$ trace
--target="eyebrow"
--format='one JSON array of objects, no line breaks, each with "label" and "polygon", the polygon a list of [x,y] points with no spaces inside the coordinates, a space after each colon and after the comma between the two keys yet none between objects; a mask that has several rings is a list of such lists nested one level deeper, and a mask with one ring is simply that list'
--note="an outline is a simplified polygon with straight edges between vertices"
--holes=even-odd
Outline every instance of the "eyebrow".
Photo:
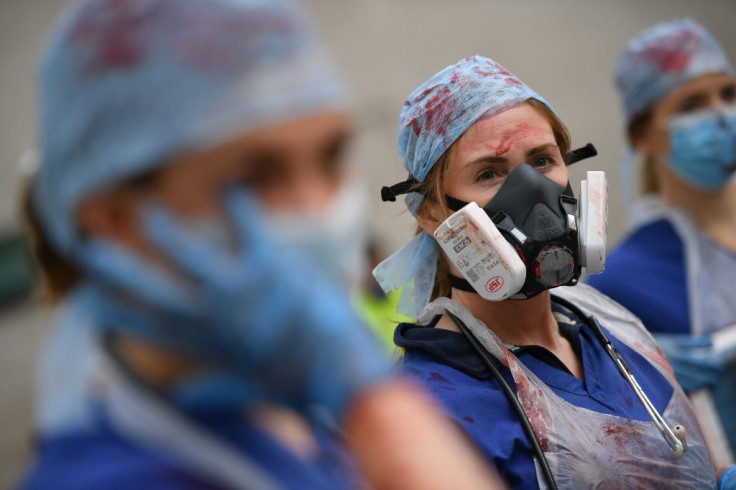
[{"label": "eyebrow", "polygon": [[694,102],[701,102],[709,100],[707,94],[703,93],[695,93],[686,97],[680,102],[680,106],[686,105],[686,104]]},{"label": "eyebrow", "polygon": [[[467,163],[465,166],[467,166],[479,163],[506,163],[509,161],[507,157],[501,156],[491,155],[487,155],[478,158]],[[557,144],[549,143],[534,147],[526,151],[526,156],[529,157],[542,152],[551,148],[559,148]]]}]

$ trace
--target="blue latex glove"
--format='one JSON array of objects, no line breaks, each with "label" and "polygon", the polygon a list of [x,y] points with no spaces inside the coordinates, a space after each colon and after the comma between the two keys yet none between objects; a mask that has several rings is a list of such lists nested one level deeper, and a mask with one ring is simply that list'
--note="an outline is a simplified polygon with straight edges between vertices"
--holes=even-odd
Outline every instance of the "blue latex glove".
[{"label": "blue latex glove", "polygon": [[736,490],[736,464],[727,469],[723,474],[720,479],[719,484],[719,490]]},{"label": "blue latex glove", "polygon": [[141,220],[151,240],[174,266],[168,271],[112,244],[98,241],[88,243],[79,256],[93,280],[89,297],[106,328],[122,329],[206,358],[232,374],[228,377],[217,376],[219,386],[232,385],[234,379],[241,381],[239,390],[252,398],[276,400],[302,410],[313,404],[326,406],[335,416],[340,416],[353,396],[367,386],[389,375],[390,365],[370,331],[362,325],[353,312],[344,289],[291,250],[277,248],[262,220],[255,200],[241,191],[227,193],[225,206],[239,245],[234,250],[213,244],[207,237],[196,236],[162,207],[148,207]]},{"label": "blue latex glove", "polygon": [[688,335],[664,334],[655,334],[654,337],[670,363],[674,371],[678,382],[686,392],[690,392],[717,384],[723,369],[721,361],[711,353],[711,341],[709,337],[705,336],[696,337]]}]

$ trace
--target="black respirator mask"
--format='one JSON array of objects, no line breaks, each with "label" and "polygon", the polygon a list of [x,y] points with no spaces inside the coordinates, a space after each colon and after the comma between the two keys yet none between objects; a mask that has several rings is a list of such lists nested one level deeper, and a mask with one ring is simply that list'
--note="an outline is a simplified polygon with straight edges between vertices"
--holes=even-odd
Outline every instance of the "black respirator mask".
[{"label": "black respirator mask", "polygon": [[[581,204],[575,197],[569,183],[563,188],[530,166],[523,164],[517,166],[508,176],[496,195],[481,208],[475,203],[467,203],[446,195],[448,207],[456,212],[437,229],[435,236],[451,262],[460,270],[464,278],[452,276],[452,287],[477,293],[489,300],[526,299],[557,286],[577,284],[584,267],[591,273],[601,272],[604,266],[605,254],[607,202],[605,176],[602,172],[588,172],[588,180],[581,183]],[[595,148],[590,144],[568,155],[568,165],[597,154]],[[391,200],[399,192],[412,190],[400,188],[406,182],[382,189],[383,200]]]},{"label": "black respirator mask", "polygon": [[[499,191],[483,209],[504,237],[513,247],[526,267],[526,277],[522,288],[509,299],[525,299],[535,296],[545,290],[562,285],[573,285],[577,283],[582,270],[577,218],[577,200],[574,196],[570,184],[564,189],[529,165],[518,165],[508,176]],[[469,203],[447,196],[448,207],[454,211],[459,211]],[[462,289],[475,291],[464,279],[454,278],[453,285]]]}]

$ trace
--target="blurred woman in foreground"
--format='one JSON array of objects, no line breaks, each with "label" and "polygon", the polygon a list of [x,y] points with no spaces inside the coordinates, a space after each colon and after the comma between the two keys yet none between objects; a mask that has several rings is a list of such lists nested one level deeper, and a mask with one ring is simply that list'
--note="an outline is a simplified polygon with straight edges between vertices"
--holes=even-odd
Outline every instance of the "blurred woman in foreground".
[{"label": "blurred woman in foreground", "polygon": [[349,194],[342,151],[350,130],[340,83],[299,10],[290,1],[227,0],[90,0],[77,3],[61,21],[46,50],[41,73],[41,129],[42,163],[30,186],[28,213],[35,228],[36,249],[49,286],[65,304],[42,362],[38,411],[38,452],[24,486],[31,488],[349,488],[361,480],[331,421],[342,424],[366,479],[378,488],[493,487],[492,475],[412,383],[394,378],[378,346],[353,314],[331,264],[320,263],[306,249],[295,246],[279,226],[281,213],[302,212],[305,220],[327,223]]},{"label": "blurred woman in foreground", "polygon": [[420,226],[415,238],[374,270],[385,291],[403,286],[401,310],[420,323],[398,325],[394,342],[406,350],[402,367],[424,383],[513,488],[714,488],[717,480],[692,409],[656,344],[635,316],[594,289],[577,283],[583,268],[595,273],[601,269],[605,242],[606,188],[603,173],[590,171],[579,195],[572,191],[566,166],[593,152],[588,149],[572,150],[569,132],[547,101],[499,64],[481,56],[471,56],[443,69],[413,91],[404,103],[399,120],[399,150],[410,175],[408,180],[382,190],[387,201],[407,192],[406,202]]}]

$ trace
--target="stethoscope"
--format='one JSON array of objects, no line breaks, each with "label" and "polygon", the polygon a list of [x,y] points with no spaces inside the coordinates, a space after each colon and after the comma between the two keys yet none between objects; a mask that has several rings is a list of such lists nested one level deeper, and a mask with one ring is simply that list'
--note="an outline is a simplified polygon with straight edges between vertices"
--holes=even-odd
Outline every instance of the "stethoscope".
[{"label": "stethoscope", "polygon": [[[580,309],[570,302],[557,296],[553,296],[555,301],[582,319],[592,330],[607,352],[613,360],[619,371],[631,387],[647,412],[649,416],[671,449],[674,458],[681,458],[687,448],[685,429],[681,424],[671,428],[649,399],[637,381],[633,373],[606,334],[597,319],[592,315],[585,315]],[[465,336],[498,382],[520,419],[525,433],[530,441],[547,484],[552,490],[557,488],[555,481],[539,441],[523,408],[516,394],[502,374],[495,359],[491,356],[465,324],[453,314],[447,312]]]}]

